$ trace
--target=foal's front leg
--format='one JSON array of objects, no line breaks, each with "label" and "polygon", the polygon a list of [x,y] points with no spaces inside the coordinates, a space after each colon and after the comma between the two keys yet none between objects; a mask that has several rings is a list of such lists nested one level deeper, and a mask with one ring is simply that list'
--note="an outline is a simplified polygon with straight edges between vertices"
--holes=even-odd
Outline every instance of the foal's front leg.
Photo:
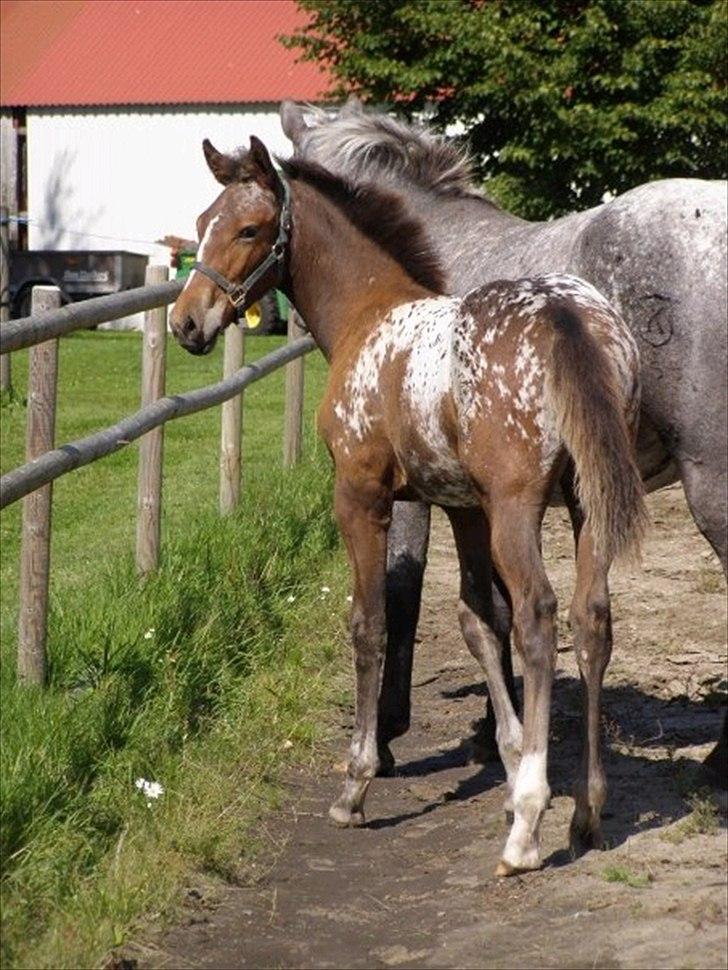
[{"label": "foal's front leg", "polygon": [[338,473],[335,489],[335,512],[347,549],[353,573],[354,585],[351,626],[356,676],[356,700],[355,723],[346,778],[342,793],[330,808],[330,816],[339,826],[360,826],[364,821],[363,805],[368,787],[378,768],[377,735],[377,713],[382,663],[386,641],[385,592],[387,530],[389,526],[392,502],[391,491],[375,479],[357,480],[339,477]]}]

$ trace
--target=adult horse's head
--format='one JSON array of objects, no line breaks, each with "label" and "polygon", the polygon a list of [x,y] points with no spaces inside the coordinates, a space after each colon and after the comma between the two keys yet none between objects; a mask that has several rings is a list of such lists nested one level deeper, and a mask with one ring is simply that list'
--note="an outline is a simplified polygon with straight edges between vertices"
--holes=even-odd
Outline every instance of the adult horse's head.
[{"label": "adult horse's head", "polygon": [[282,271],[288,227],[286,190],[273,165],[267,150],[260,140],[252,135],[249,150],[239,150],[231,156],[217,151],[207,139],[203,143],[205,158],[214,176],[225,188],[206,211],[197,220],[199,243],[196,263],[171,313],[170,323],[177,341],[192,354],[205,354],[211,350],[219,333],[268,289],[279,281]]}]

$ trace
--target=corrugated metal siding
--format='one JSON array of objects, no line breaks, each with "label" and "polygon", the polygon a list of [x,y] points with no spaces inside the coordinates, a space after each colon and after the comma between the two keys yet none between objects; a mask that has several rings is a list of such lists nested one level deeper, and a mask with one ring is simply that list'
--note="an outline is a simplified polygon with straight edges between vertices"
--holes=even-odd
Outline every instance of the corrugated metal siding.
[{"label": "corrugated metal siding", "polygon": [[169,234],[195,239],[195,220],[221,190],[207,169],[200,145],[207,136],[221,151],[247,144],[251,133],[260,137],[271,151],[287,157],[291,148],[280,127],[276,105],[260,104],[235,107],[176,109],[111,109],[100,112],[89,109],[28,111],[28,195],[30,248],[61,249],[123,249],[155,256],[155,262],[167,261],[168,249],[155,245],[155,240]]}]

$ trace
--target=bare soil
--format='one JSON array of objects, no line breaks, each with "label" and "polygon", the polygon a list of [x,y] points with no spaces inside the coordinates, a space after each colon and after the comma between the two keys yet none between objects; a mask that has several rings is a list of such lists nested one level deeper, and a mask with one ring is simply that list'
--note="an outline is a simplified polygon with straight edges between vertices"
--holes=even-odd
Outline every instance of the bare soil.
[{"label": "bare soil", "polygon": [[289,778],[290,797],[272,826],[281,847],[272,866],[241,887],[226,889],[212,905],[193,889],[186,924],[167,933],[140,961],[157,967],[234,968],[587,968],[726,967],[726,836],[724,807],[704,796],[699,765],[719,734],[726,681],[726,589],[717,561],[696,531],[679,488],[673,487],[649,498],[653,522],[642,567],[616,569],[612,578],[615,648],[605,688],[605,727],[610,794],[604,826],[609,849],[572,860],[568,851],[571,780],[576,770],[580,736],[580,699],[566,616],[573,579],[572,538],[560,509],[548,512],[544,547],[560,606],[560,647],[550,754],[552,804],[543,822],[544,869],[507,880],[493,876],[505,835],[503,771],[497,764],[482,766],[469,762],[471,724],[482,716],[486,691],[459,634],[455,610],[457,585],[456,564],[445,518],[435,515],[416,666],[412,730],[394,746],[399,768],[396,778],[375,780],[368,795],[366,828],[340,831],[327,822],[327,807],[340,786],[351,712],[345,711],[327,763],[318,775],[300,771]]}]

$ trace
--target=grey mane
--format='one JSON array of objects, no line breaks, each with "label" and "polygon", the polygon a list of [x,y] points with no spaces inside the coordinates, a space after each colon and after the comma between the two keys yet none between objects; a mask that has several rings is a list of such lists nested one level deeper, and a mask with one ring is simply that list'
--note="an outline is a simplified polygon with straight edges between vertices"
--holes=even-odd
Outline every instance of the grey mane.
[{"label": "grey mane", "polygon": [[305,107],[307,126],[302,138],[303,153],[310,157],[337,158],[337,171],[353,182],[363,177],[371,179],[373,167],[384,178],[393,179],[403,177],[439,194],[483,198],[482,192],[474,185],[471,162],[466,151],[421,125],[413,126],[382,114],[365,114],[362,110],[348,111],[346,107],[334,114],[312,104]]}]

